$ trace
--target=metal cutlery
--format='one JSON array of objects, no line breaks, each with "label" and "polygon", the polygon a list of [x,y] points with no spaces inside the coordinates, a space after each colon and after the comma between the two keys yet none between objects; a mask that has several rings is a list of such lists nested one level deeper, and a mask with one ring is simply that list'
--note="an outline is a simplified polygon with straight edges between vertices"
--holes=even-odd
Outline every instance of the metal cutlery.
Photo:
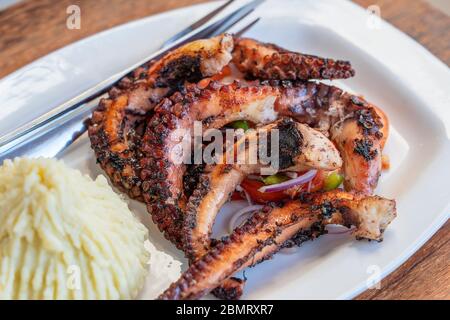
[{"label": "metal cutlery", "polygon": [[[165,42],[165,47],[145,59],[116,74],[57,107],[27,124],[0,138],[0,164],[6,159],[22,155],[51,157],[60,155],[70,145],[87,130],[85,122],[89,117],[93,109],[97,106],[98,102],[117,81],[127,74],[149,61],[160,58],[168,52],[186,43],[194,40],[216,36],[227,31],[254,11],[264,0],[254,0],[238,8],[215,22],[205,25],[209,21],[226,7],[234,1],[232,0],[226,3],[199,20]],[[235,34],[242,34],[252,27],[259,19],[259,17],[244,26]]]}]

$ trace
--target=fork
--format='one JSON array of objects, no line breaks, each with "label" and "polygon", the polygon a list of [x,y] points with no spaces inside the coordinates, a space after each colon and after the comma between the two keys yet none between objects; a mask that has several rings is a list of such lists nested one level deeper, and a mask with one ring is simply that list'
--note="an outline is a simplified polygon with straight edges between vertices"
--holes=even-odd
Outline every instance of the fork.
[{"label": "fork", "polygon": [[[58,157],[81,136],[87,131],[87,121],[94,108],[98,105],[98,101],[122,78],[137,68],[152,60],[160,58],[168,52],[186,43],[194,40],[216,36],[229,30],[236,24],[252,13],[264,0],[254,0],[238,8],[215,22],[205,25],[208,21],[234,1],[230,0],[215,10],[188,27],[165,42],[163,48],[141,61],[103,81],[79,95],[58,106],[51,111],[20,127],[12,132],[0,137],[0,164],[6,159],[10,159],[16,156],[26,155],[33,157],[43,156],[48,157]],[[260,18],[256,18],[234,34],[240,36],[251,28]]]}]

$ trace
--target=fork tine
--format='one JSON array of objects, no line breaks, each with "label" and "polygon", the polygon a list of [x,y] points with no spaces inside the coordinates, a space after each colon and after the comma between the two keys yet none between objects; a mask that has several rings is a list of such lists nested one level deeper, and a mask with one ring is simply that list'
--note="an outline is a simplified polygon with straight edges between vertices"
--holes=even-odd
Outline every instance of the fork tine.
[{"label": "fork tine", "polygon": [[232,34],[237,37],[240,37],[250,29],[257,23],[260,21],[260,17],[257,18],[242,28],[238,31]]},{"label": "fork tine", "polygon": [[161,48],[164,48],[171,44],[175,42],[179,39],[186,35],[194,30],[199,28],[205,24],[214,17],[218,14],[235,1],[236,0],[228,0],[227,2],[216,9],[212,11],[205,16],[201,18],[183,30],[179,32],[164,42]]},{"label": "fork tine", "polygon": [[[254,0],[232,12],[228,14],[224,17],[201,30],[197,31],[188,37],[182,39],[176,42],[176,44],[172,44],[170,49],[172,50],[194,40],[203,39],[219,35],[226,32],[237,23],[247,16],[253,12],[255,8],[264,2],[266,0]],[[160,56],[155,57],[159,58]]]},{"label": "fork tine", "polygon": [[211,26],[214,31],[208,36],[215,36],[223,33],[227,31],[237,23],[249,15],[261,4],[266,0],[253,0],[239,9],[218,21]]},{"label": "fork tine", "polygon": [[[201,30],[194,30],[166,48],[150,55],[144,59],[90,88],[73,98],[57,106],[49,112],[41,116],[9,133],[0,137],[0,161],[19,148],[34,143],[37,137],[42,139],[48,132],[57,128],[64,127],[69,121],[74,120],[76,116],[86,108],[91,111],[94,107],[89,104],[109,90],[121,78],[139,66],[144,64],[151,60],[160,58],[168,52],[188,42],[217,35],[226,32],[234,25],[252,12],[255,8],[261,4],[265,0],[254,0],[234,11],[218,21],[208,26]],[[75,141],[72,137],[60,151]],[[84,127],[73,132],[86,132],[86,125]],[[244,31],[248,31],[249,26]]]}]

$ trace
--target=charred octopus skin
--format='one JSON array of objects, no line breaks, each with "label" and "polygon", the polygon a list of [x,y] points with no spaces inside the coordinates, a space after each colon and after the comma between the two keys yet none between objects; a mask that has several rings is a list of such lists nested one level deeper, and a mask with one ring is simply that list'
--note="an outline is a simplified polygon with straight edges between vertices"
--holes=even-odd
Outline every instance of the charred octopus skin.
[{"label": "charred octopus skin", "polygon": [[143,150],[147,162],[143,171],[144,198],[152,215],[154,221],[165,234],[167,238],[182,248],[182,233],[183,213],[185,209],[187,200],[183,188],[183,175],[185,171],[185,165],[175,163],[171,157],[174,150],[180,146],[180,136],[173,134],[183,129],[190,133],[195,121],[201,121],[204,128],[220,128],[234,120],[247,119],[257,123],[268,123],[273,121],[277,118],[273,110],[262,110],[266,101],[273,106],[273,101],[277,98],[274,94],[274,88],[268,86],[240,87],[236,84],[224,86],[216,82],[211,82],[206,89],[201,89],[196,85],[188,85],[184,91],[176,93],[169,98],[163,100],[155,109],[155,114],[149,121],[143,141]]},{"label": "charred octopus skin", "polygon": [[[381,153],[388,135],[388,119],[380,109],[361,98],[329,85],[305,81],[313,79],[344,79],[355,75],[349,62],[329,59],[289,51],[275,45],[244,38],[233,38],[226,34],[210,39],[191,42],[140,68],[120,81],[99,104],[92,116],[88,131],[98,161],[113,183],[131,197],[145,202],[154,221],[169,240],[185,251],[192,263],[187,272],[162,295],[161,299],[190,299],[199,297],[211,291],[221,298],[239,298],[242,294],[244,280],[229,277],[237,271],[269,258],[281,248],[294,245],[325,233],[324,225],[331,223],[357,226],[354,235],[358,238],[381,240],[384,229],[395,216],[395,201],[370,196],[377,184],[381,169]],[[343,166],[345,188],[356,193],[338,191],[304,196],[300,199],[271,205],[255,215],[243,226],[236,229],[233,234],[221,241],[209,239],[211,226],[219,209],[242,178],[258,169],[258,166],[214,165],[192,165],[188,167],[174,160],[173,156],[179,154],[181,138],[192,137],[192,128],[195,121],[200,121],[203,129],[218,128],[237,120],[248,120],[259,128],[264,125],[288,128],[285,141],[296,142],[280,153],[280,170],[320,168],[330,170]],[[235,77],[227,66],[231,61],[248,81],[225,84]],[[211,79],[223,79],[221,84]]]},{"label": "charred octopus skin", "polygon": [[235,39],[235,47],[233,53],[233,62],[238,68],[243,73],[248,77],[264,80],[305,80],[342,79],[348,78],[354,76],[355,72],[348,61],[335,60],[289,51],[273,44],[260,42],[253,39],[243,38]]},{"label": "charred octopus skin", "polygon": [[330,192],[307,195],[302,199],[290,201],[278,206],[268,206],[256,213],[242,226],[235,229],[232,234],[218,243],[206,254],[189,267],[179,280],[171,285],[159,298],[164,299],[196,299],[208,293],[224,280],[236,272],[245,268],[256,264],[269,258],[281,248],[286,245],[290,246],[294,240],[303,241],[308,238],[315,238],[324,232],[324,226],[328,224],[339,224],[347,227],[356,226],[353,235],[358,239],[365,239],[381,241],[383,232],[396,215],[395,201],[375,196],[363,196],[336,190]]},{"label": "charred octopus skin", "polygon": [[[264,166],[259,162],[253,163],[247,158],[242,163],[226,164],[225,159],[219,164],[207,166],[196,189],[190,197],[187,206],[184,218],[184,228],[183,233],[185,237],[184,246],[186,254],[192,262],[200,258],[210,249],[210,238],[213,224],[217,214],[221,208],[245,177],[250,174],[259,174]],[[280,143],[278,156],[280,160],[277,171],[301,171],[307,169],[335,170],[341,168],[342,162],[339,153],[333,144],[322,134],[306,125],[298,123],[289,118],[285,118],[247,133],[235,143],[234,149],[238,149],[240,145],[257,144],[259,133],[269,134],[274,129],[278,130]],[[247,146],[245,153],[249,158],[250,153]]]},{"label": "charred octopus skin", "polygon": [[294,118],[299,122],[308,124],[329,136],[336,145],[343,159],[343,170],[345,178],[344,185],[346,190],[360,192],[366,194],[372,194],[377,185],[381,170],[381,161],[382,151],[388,136],[388,128],[387,118],[382,114],[377,107],[358,96],[347,93],[336,87],[318,83],[309,82],[299,85],[304,90],[299,92],[299,86],[284,82],[276,81],[264,82],[275,86],[280,85],[284,87],[284,94],[278,101],[278,112]]},{"label": "charred octopus skin", "polygon": [[144,190],[144,197],[155,222],[163,232],[181,248],[183,213],[186,207],[186,197],[183,190],[183,175],[185,171],[185,165],[175,164],[171,158],[175,149],[180,147],[180,136],[174,134],[182,129],[189,133],[195,121],[201,121],[205,129],[222,127],[228,123],[238,120],[247,120],[259,124],[270,123],[281,117],[290,117],[320,130],[331,137],[337,145],[339,151],[345,154],[343,169],[346,176],[345,185],[347,189],[371,194],[377,183],[381,168],[381,155],[383,140],[383,123],[373,107],[363,99],[344,92],[338,88],[320,83],[306,82],[273,81],[251,86],[242,86],[236,82],[225,86],[213,81],[205,88],[201,89],[195,85],[187,86],[185,90],[163,100],[155,109],[155,114],[149,121],[141,150],[145,153],[142,175]]},{"label": "charred octopus skin", "polygon": [[[109,93],[109,97],[101,100],[98,107],[93,113],[89,130],[90,140],[98,161],[113,183],[123,191],[127,192],[130,197],[142,200],[142,183],[141,174],[143,155],[140,150],[144,121],[158,102],[163,98],[180,89],[186,81],[196,82],[203,78],[217,74],[231,61],[233,52],[233,61],[245,75],[262,79],[322,79],[345,78],[355,74],[349,63],[291,52],[271,44],[266,44],[250,39],[234,39],[229,35],[225,34],[213,38],[191,42],[169,53],[162,58],[138,69],[121,80]],[[233,51],[235,42],[237,47]]]},{"label": "charred octopus skin", "polygon": [[159,60],[139,68],[121,80],[115,87],[110,90],[108,98],[102,99],[93,114],[88,130],[92,147],[96,154],[98,161],[113,183],[132,198],[142,199],[142,185],[141,172],[143,157],[140,144],[144,130],[145,120],[152,111],[154,107],[163,98],[180,89],[186,81],[195,82],[218,73],[230,62],[233,45],[233,40],[231,36],[226,34],[211,39],[195,41],[187,44],[169,53]]},{"label": "charred octopus skin", "polygon": [[[295,122],[291,119],[285,118],[253,130],[249,130],[232,146],[232,150],[240,150],[246,156],[238,163],[228,165],[225,156],[218,160],[218,164],[207,166],[201,176],[197,187],[189,198],[184,216],[184,251],[192,264],[210,250],[212,227],[218,212],[243,179],[249,174],[259,174],[263,168],[268,166],[255,159],[251,160],[252,156],[256,158],[258,146],[262,144],[259,140],[266,139],[271,142],[271,133],[277,130],[279,143],[276,168],[272,163],[274,171],[300,171],[306,169],[315,169],[334,170],[340,168],[342,161],[334,145],[321,133],[305,125]],[[217,288],[213,292],[217,297],[229,300],[230,298],[237,299],[242,292],[243,282],[233,278],[226,280]],[[251,151],[250,145],[254,146],[254,155]]]}]

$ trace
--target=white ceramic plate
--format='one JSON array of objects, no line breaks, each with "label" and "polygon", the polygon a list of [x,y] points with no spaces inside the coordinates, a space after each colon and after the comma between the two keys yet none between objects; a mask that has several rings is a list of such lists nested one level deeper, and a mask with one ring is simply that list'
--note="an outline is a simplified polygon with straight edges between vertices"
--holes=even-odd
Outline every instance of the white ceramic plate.
[{"label": "white ceramic plate", "polygon": [[[450,73],[447,67],[416,42],[386,23],[373,20],[367,12],[350,2],[331,0],[285,0],[274,0],[265,2],[255,13],[263,19],[247,34],[260,40],[274,42],[290,49],[323,56],[350,60],[357,71],[356,77],[335,84],[364,95],[370,101],[384,108],[391,121],[391,134],[386,150],[391,160],[391,169],[382,176],[377,193],[397,200],[398,217],[386,231],[384,243],[356,242],[347,235],[323,236],[316,241],[308,243],[292,254],[278,254],[273,260],[246,271],[248,282],[244,299],[277,299],[350,298],[365,290],[371,279],[387,275],[414,253],[449,217],[450,189],[450,99],[449,95]],[[0,111],[0,134],[7,132],[150,54],[168,37],[211,10],[217,3],[210,3],[170,12],[122,25],[61,49],[15,72],[0,81],[2,104]],[[101,174],[87,140],[84,136],[63,158],[68,164],[93,176]],[[183,259],[181,254],[162,237],[145,213],[145,207],[133,201],[131,207],[149,226],[150,236],[155,245],[178,259]],[[223,211],[215,228],[217,233],[222,233],[233,208]],[[142,294],[143,298],[153,297],[156,293],[147,288]]]}]

